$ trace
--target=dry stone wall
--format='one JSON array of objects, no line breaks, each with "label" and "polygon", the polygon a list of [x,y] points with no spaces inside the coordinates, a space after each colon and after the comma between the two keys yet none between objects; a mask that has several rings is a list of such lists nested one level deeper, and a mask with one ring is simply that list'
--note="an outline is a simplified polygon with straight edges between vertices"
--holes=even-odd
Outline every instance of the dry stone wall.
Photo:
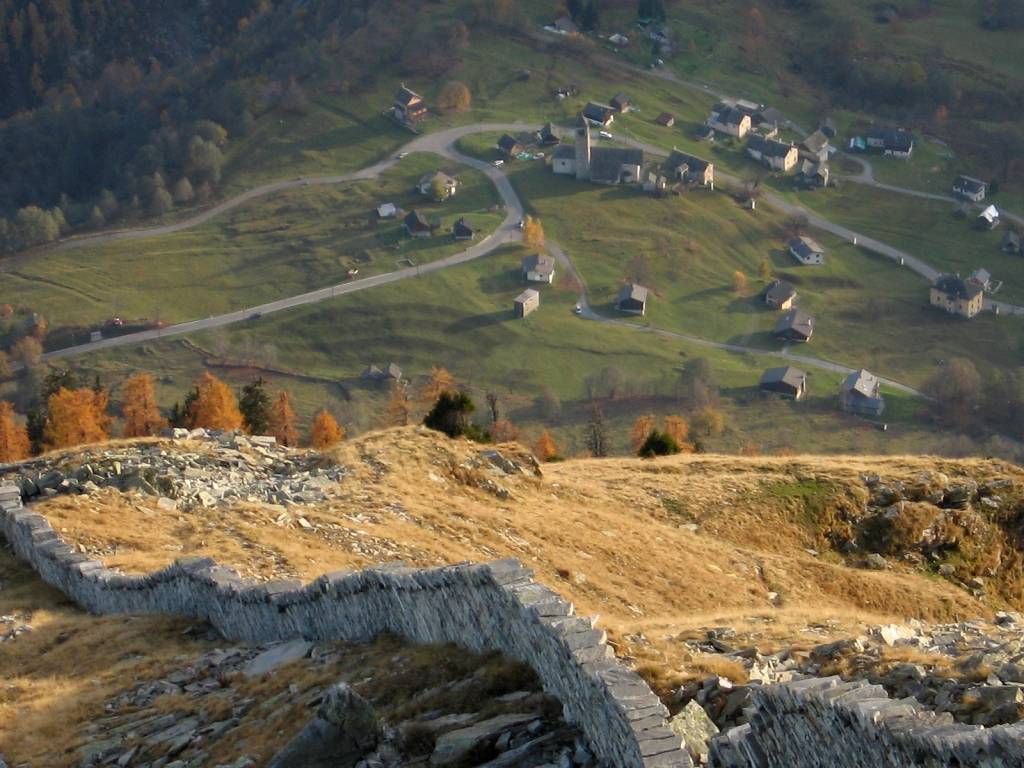
[{"label": "dry stone wall", "polygon": [[716,768],[963,768],[1007,768],[1024,766],[1024,723],[987,728],[953,722],[952,716],[924,709],[915,699],[892,700],[882,687],[862,681],[844,682],[839,677],[811,678],[755,689],[747,723],[724,733],[711,743],[711,764]]},{"label": "dry stone wall", "polygon": [[418,570],[396,565],[328,574],[304,586],[299,580],[266,583],[244,580],[234,571],[205,558],[185,558],[166,568],[146,575],[125,574],[105,568],[103,564],[76,552],[60,538],[44,517],[23,507],[19,488],[0,487],[0,530],[17,555],[29,563],[42,578],[92,613],[166,613],[207,620],[228,639],[259,644],[297,638],[319,641],[367,641],[386,631],[416,643],[451,642],[475,651],[496,650],[529,664],[538,673],[547,691],[561,700],[566,720],[580,728],[598,757],[613,768],[693,768],[678,738],[666,726],[666,709],[639,676],[618,663],[593,619],[574,615],[573,605],[533,579],[531,572],[516,560]]}]

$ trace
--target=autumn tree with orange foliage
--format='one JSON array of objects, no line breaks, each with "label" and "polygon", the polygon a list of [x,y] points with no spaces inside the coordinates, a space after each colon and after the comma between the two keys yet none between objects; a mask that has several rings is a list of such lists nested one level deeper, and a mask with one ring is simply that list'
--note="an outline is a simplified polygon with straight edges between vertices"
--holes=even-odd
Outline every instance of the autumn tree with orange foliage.
[{"label": "autumn tree with orange foliage", "polygon": [[665,416],[663,431],[677,442],[682,448],[687,444],[689,433],[689,425],[683,417],[676,415]]},{"label": "autumn tree with orange foliage", "polygon": [[536,444],[535,448],[535,452],[538,458],[542,461],[551,461],[559,456],[558,446],[547,429],[541,435]]},{"label": "autumn tree with orange foliage", "polygon": [[540,220],[531,216],[526,216],[523,221],[522,236],[524,244],[528,247],[538,249],[543,247],[545,243],[545,234]]},{"label": "autumn tree with orange foliage", "polygon": [[124,421],[124,437],[142,437],[153,436],[168,423],[161,415],[156,402],[154,377],[147,373],[139,373],[129,378],[123,385],[123,398],[122,413]]},{"label": "autumn tree with orange foliage", "polygon": [[413,407],[409,398],[408,387],[404,382],[395,380],[391,382],[387,412],[387,426],[407,426],[410,422]]},{"label": "autumn tree with orange foliage", "polygon": [[441,110],[446,111],[464,111],[470,108],[471,102],[471,93],[468,87],[464,83],[456,81],[450,81],[442,89],[438,97],[438,105]]},{"label": "autumn tree with orange foliage", "polygon": [[643,444],[647,438],[655,430],[655,420],[653,415],[649,414],[645,414],[637,417],[630,432],[630,441],[635,453]]},{"label": "autumn tree with orange foliage", "polygon": [[454,390],[454,378],[452,374],[443,367],[433,366],[431,369],[430,380],[424,388],[421,394],[421,398],[424,403],[428,405],[433,405],[442,393]]},{"label": "autumn tree with orange foliage", "polygon": [[62,387],[50,396],[47,402],[47,418],[43,433],[43,442],[46,447],[53,449],[105,441],[109,436],[107,430],[111,418],[107,414],[108,396],[105,390],[95,390],[87,388],[70,389]]},{"label": "autumn tree with orange foliage", "polygon": [[196,382],[194,396],[189,406],[188,419],[190,426],[194,428],[229,430],[237,430],[242,428],[242,417],[235,395],[227,385],[208,372],[204,372]]},{"label": "autumn tree with orange foliage", "polygon": [[27,368],[31,368],[37,366],[41,361],[43,351],[42,346],[39,340],[32,336],[25,336],[16,343],[11,350],[10,355],[13,360],[19,362]]},{"label": "autumn tree with orange foliage", "polygon": [[327,410],[321,410],[315,416],[311,430],[310,439],[313,448],[323,450],[339,443],[345,438],[345,430]]},{"label": "autumn tree with orange foliage", "polygon": [[281,391],[275,399],[269,413],[269,424],[270,432],[277,440],[279,444],[290,447],[296,447],[298,443],[297,417],[291,404],[289,394],[285,391]]},{"label": "autumn tree with orange foliage", "polygon": [[491,436],[494,442],[499,443],[513,442],[517,440],[519,436],[519,430],[511,421],[506,418],[499,418],[490,427]]},{"label": "autumn tree with orange foliage", "polygon": [[12,404],[5,401],[0,401],[0,462],[13,462],[27,458],[30,453],[30,443],[26,428],[17,422]]}]

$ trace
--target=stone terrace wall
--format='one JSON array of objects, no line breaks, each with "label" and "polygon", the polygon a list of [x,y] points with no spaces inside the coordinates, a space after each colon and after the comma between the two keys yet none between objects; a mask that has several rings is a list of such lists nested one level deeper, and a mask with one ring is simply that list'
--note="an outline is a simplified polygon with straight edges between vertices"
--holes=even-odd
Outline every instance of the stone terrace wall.
[{"label": "stone terrace wall", "polygon": [[955,723],[950,715],[925,710],[915,699],[891,700],[882,687],[861,681],[845,682],[838,677],[810,678],[755,690],[749,722],[718,736],[711,746],[711,764],[717,768],[925,768],[953,767],[1004,768],[1024,766],[1024,723],[987,728]]},{"label": "stone terrace wall", "polygon": [[416,643],[454,643],[472,650],[498,650],[533,667],[548,692],[562,700],[566,720],[582,730],[597,756],[613,768],[691,768],[692,762],[666,724],[667,711],[639,676],[618,663],[593,619],[574,616],[573,606],[533,579],[530,571],[515,560],[423,570],[388,566],[325,575],[304,586],[298,581],[263,583],[241,579],[235,571],[204,558],[183,559],[166,568],[146,575],[125,575],[73,551],[42,516],[23,508],[18,488],[0,488],[0,531],[18,556],[27,561],[42,578],[92,613],[163,613],[206,619],[228,639],[256,643],[299,638],[312,640],[362,642],[386,631]]}]

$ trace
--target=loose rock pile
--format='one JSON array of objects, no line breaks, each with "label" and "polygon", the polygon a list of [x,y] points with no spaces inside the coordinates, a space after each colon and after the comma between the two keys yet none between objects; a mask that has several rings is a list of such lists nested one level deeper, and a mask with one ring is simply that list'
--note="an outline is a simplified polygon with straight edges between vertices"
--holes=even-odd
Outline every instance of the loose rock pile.
[{"label": "loose rock pile", "polygon": [[912,698],[928,709],[949,714],[958,723],[992,726],[1024,721],[1024,618],[1014,613],[999,613],[994,623],[979,620],[948,624],[927,625],[921,622],[867,627],[862,635],[823,643],[806,650],[785,649],[774,653],[761,653],[756,647],[737,642],[737,632],[725,627],[708,629],[704,639],[683,641],[692,652],[717,655],[743,665],[749,680],[743,684],[718,675],[682,686],[674,693],[674,704],[685,705],[672,722],[673,729],[683,737],[696,758],[709,734],[747,723],[753,694],[760,686],[787,683],[809,676],[820,677],[838,674],[844,679],[864,681],[883,687],[894,700]]},{"label": "loose rock pile", "polygon": [[[520,690],[495,697],[485,712],[461,711],[458,703],[482,698],[477,692],[489,684],[481,671],[417,693],[414,699],[438,706],[428,709],[413,707],[416,715],[391,723],[348,684],[304,686],[288,680],[301,681],[303,670],[326,670],[339,663],[340,649],[299,640],[257,647],[234,646],[210,651],[166,678],[141,682],[105,704],[106,716],[91,722],[77,760],[78,767],[131,766],[138,768],[250,768],[263,764],[278,768],[312,768],[329,765],[344,768],[402,768],[406,766],[516,768],[597,768],[597,764],[578,732],[561,721],[559,702],[535,690]],[[273,755],[240,754],[231,762],[213,762],[209,755],[227,746],[245,753],[242,726],[247,734],[270,731],[296,734]],[[277,694],[259,697],[246,692],[245,682],[257,683],[284,674]],[[285,705],[297,703],[307,712],[305,728],[280,716]],[[169,712],[153,703],[175,696],[188,703]],[[406,660],[400,652],[391,658],[390,674],[402,676]],[[376,682],[366,677],[358,686],[372,697]]]},{"label": "loose rock pile", "polygon": [[0,485],[12,483],[18,486],[26,500],[39,496],[86,493],[106,488],[137,492],[158,498],[158,506],[167,510],[205,508],[236,502],[262,503],[276,505],[307,505],[324,501],[332,496],[334,486],[348,475],[344,467],[328,464],[319,456],[278,445],[273,437],[177,429],[168,431],[166,440],[153,443],[133,443],[121,447],[77,451],[72,457],[46,457],[0,468]]}]

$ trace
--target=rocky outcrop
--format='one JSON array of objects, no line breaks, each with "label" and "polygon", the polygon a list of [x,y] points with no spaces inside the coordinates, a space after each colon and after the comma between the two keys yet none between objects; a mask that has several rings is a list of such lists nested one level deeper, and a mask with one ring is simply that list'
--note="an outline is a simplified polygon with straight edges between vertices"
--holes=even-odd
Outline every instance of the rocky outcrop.
[{"label": "rocky outcrop", "polygon": [[127,446],[86,448],[67,456],[49,456],[0,467],[0,485],[12,484],[18,487],[25,499],[92,492],[104,487],[159,498],[159,507],[166,510],[208,508],[240,502],[280,505],[280,512],[285,513],[285,505],[309,505],[329,499],[334,487],[349,473],[346,468],[325,462],[319,456],[278,445],[273,436],[248,436],[232,432],[174,429],[166,436],[173,442],[137,442]]},{"label": "rocky outcrop", "polygon": [[269,768],[335,768],[340,765],[353,764],[366,753],[376,747],[381,737],[381,725],[373,706],[346,684],[337,684],[326,693],[315,717],[270,761]]},{"label": "rocky outcrop", "polygon": [[916,700],[891,700],[882,687],[861,681],[845,682],[837,677],[807,679],[755,689],[749,723],[727,731],[712,742],[711,764],[717,768],[909,768],[957,767],[999,768],[1024,765],[1024,723],[988,728],[955,723],[950,715],[937,714],[922,707]]},{"label": "rocky outcrop", "polygon": [[679,740],[665,725],[667,710],[640,677],[617,662],[593,618],[574,616],[574,607],[545,586],[533,581],[531,572],[516,560],[418,570],[395,565],[325,575],[305,586],[296,581],[261,583],[241,579],[235,571],[203,558],[183,559],[171,566],[147,575],[128,575],[105,568],[102,563],[72,550],[42,516],[23,508],[18,487],[0,488],[0,529],[18,556],[29,562],[44,580],[61,590],[85,609],[95,613],[161,613],[189,616],[209,621],[224,637],[258,644],[290,639],[367,641],[385,631],[419,643],[454,643],[473,650],[496,649],[533,667],[547,691],[561,700],[566,721],[581,729],[598,758],[617,768],[679,768],[692,765]]}]

